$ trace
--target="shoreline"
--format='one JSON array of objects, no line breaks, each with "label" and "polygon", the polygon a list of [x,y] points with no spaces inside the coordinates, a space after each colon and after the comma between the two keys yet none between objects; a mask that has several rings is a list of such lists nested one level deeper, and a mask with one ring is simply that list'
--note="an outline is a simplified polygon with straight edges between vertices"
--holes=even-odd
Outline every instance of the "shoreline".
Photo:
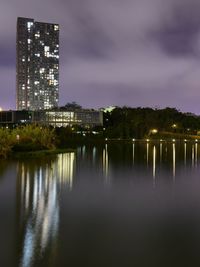
[{"label": "shoreline", "polygon": [[54,155],[66,153],[75,152],[75,149],[70,148],[67,148],[63,149],[59,149],[45,150],[27,151],[15,151],[10,154],[7,159],[20,159],[29,158],[27,159],[34,158],[39,158],[41,157]]},{"label": "shoreline", "polygon": [[[200,143],[200,137],[195,136],[191,137],[192,136],[185,138],[155,138],[149,137],[140,139],[128,138],[130,139],[116,138],[107,138],[96,140],[88,140],[90,139],[73,142],[72,140],[70,147],[70,143],[68,147],[64,148],[58,148],[47,150],[23,151],[12,151],[7,155],[6,159],[23,159],[27,158],[28,159],[41,158],[47,156],[51,156],[59,154],[74,152],[76,152],[76,150],[77,146],[88,145],[102,145],[110,143],[140,143]],[[0,159],[4,159],[6,158],[3,158]]]}]

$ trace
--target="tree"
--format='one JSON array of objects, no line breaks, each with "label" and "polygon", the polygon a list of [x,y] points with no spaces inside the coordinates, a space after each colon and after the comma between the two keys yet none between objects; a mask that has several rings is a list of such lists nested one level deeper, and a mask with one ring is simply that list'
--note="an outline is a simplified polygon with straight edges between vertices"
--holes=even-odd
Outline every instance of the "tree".
[{"label": "tree", "polygon": [[82,106],[78,104],[74,101],[72,102],[70,102],[66,104],[66,105],[61,107],[61,109],[67,109],[74,110],[78,110],[82,108]]},{"label": "tree", "polygon": [[54,130],[47,127],[43,127],[32,125],[27,125],[25,126],[16,128],[13,132],[14,132],[14,135],[19,137],[18,139],[18,143],[17,148],[22,148],[26,150],[32,150],[49,149],[54,148],[55,138]]},{"label": "tree", "polygon": [[6,158],[11,151],[16,141],[16,136],[14,136],[10,130],[5,128],[0,128],[0,157],[2,158]]}]

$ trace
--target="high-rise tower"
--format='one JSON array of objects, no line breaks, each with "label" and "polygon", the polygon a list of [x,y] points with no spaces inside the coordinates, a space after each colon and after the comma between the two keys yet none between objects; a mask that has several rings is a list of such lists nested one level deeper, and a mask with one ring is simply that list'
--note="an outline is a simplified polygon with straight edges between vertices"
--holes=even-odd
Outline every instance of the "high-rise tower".
[{"label": "high-rise tower", "polygon": [[32,110],[49,109],[58,105],[59,73],[59,25],[55,24],[39,22],[34,21],[34,19],[26,18],[18,18],[17,23],[17,57],[16,62],[17,66],[16,97],[16,106],[17,110]]}]

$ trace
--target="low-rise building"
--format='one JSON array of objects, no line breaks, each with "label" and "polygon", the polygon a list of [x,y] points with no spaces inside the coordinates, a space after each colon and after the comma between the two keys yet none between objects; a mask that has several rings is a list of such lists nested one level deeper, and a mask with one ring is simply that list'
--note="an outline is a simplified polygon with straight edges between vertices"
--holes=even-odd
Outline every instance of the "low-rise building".
[{"label": "low-rise building", "polygon": [[56,110],[31,111],[21,110],[23,111],[0,111],[0,125],[3,126],[11,126],[11,125],[15,126],[25,124],[29,124],[33,123],[47,126],[60,127],[64,127],[76,125],[79,125],[86,128],[90,128],[96,126],[103,126],[103,114],[101,111],[81,109],[75,110],[61,110]]}]

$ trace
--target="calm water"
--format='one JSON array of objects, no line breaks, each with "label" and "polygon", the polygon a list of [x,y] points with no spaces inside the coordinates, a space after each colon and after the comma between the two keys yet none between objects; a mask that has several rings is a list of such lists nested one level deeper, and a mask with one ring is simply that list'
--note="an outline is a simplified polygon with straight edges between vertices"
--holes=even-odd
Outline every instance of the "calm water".
[{"label": "calm water", "polygon": [[200,143],[138,143],[131,144],[108,144],[104,146],[87,146],[77,147],[76,152],[61,154],[41,159],[32,160],[0,161],[0,234],[1,238],[0,247],[0,266],[4,267],[17,266],[22,267],[71,266],[103,267],[128,266],[186,266],[190,267],[199,266],[200,260]]}]

